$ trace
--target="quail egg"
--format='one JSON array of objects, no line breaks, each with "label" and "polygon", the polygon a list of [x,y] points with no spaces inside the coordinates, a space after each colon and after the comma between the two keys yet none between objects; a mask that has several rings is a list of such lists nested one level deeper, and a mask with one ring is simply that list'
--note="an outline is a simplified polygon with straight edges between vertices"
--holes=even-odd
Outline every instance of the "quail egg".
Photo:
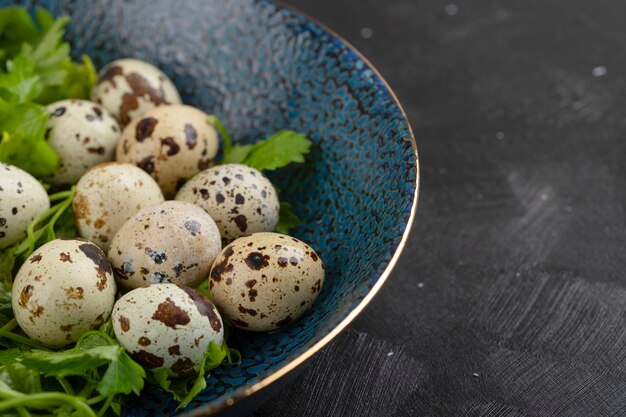
[{"label": "quail egg", "polygon": [[207,115],[194,107],[182,105],[157,107],[147,112],[140,117],[133,120],[124,130],[117,147],[117,161],[135,164],[151,175],[161,187],[166,198],[171,198],[187,179],[210,165],[218,152],[218,137],[215,128],[206,121]]},{"label": "quail egg", "polygon": [[126,125],[134,118],[155,107],[165,104],[181,104],[180,96],[174,84],[163,72],[150,63],[135,59],[120,59],[107,64],[99,73],[97,81],[92,90],[91,100],[103,105],[111,114],[115,116],[122,126]]},{"label": "quail egg", "polygon": [[274,230],[278,221],[280,207],[277,193],[269,180],[258,170],[239,164],[226,164],[207,169],[201,172],[188,181],[175,196],[176,200],[191,202],[203,208],[215,221],[224,240],[228,242],[243,235],[259,232],[270,232]]},{"label": "quail egg", "polygon": [[76,192],[72,205],[77,227],[81,236],[95,243],[103,249],[107,249],[114,235],[121,226],[136,213],[143,208],[163,202],[164,198],[158,185],[148,174],[131,164],[115,163],[110,162],[97,165],[87,172],[79,181],[76,187]]},{"label": "quail egg", "polygon": [[101,249],[88,241],[76,239],[63,240],[57,239],[42,245],[26,260],[16,275],[12,289],[12,306],[15,317],[22,330],[31,338],[50,348],[59,348],[76,341],[85,332],[97,328],[108,319],[114,304],[116,289],[111,267]]},{"label": "quail egg", "polygon": [[165,368],[171,376],[183,377],[197,373],[210,342],[220,345],[223,343],[223,324],[219,314],[210,300],[194,289],[174,284],[159,284],[132,290],[120,298],[115,304],[112,315],[113,328],[117,339],[135,360],[145,367],[153,370]]},{"label": "quail egg", "polygon": [[97,164],[115,159],[115,149],[121,130],[118,123],[102,105],[83,100],[64,100],[47,105],[50,116],[46,125],[46,137],[49,144],[59,156],[60,160],[59,166],[54,175],[45,180],[52,184],[75,184],[88,169]]},{"label": "quail egg", "polygon": [[16,243],[26,237],[29,223],[44,214],[50,207],[48,195],[40,182],[24,170],[11,165],[0,163],[0,250]]},{"label": "quail egg", "polygon": [[272,331],[293,322],[309,309],[320,292],[324,279],[324,268],[321,258],[310,246],[298,239],[278,233],[257,233],[237,239],[223,249],[213,264],[210,275],[210,288],[212,300],[223,316],[231,321],[238,328],[255,331]]},{"label": "quail egg", "polygon": [[118,284],[127,288],[135,288],[158,283],[172,283],[194,287],[201,283],[208,276],[212,263],[221,249],[221,239],[217,226],[211,217],[199,207],[192,204],[178,201],[167,201],[158,205],[144,208],[123,224],[114,236],[109,249],[109,258],[113,266]]}]

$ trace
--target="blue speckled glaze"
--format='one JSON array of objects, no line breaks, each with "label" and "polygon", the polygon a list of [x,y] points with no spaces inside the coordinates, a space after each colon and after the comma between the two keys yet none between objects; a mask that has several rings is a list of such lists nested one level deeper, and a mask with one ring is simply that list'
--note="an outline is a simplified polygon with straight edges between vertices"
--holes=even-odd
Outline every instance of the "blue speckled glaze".
[{"label": "blue speckled glaze", "polygon": [[[230,343],[241,351],[243,360],[240,366],[218,368],[208,378],[208,387],[184,411],[202,408],[209,400],[214,405],[242,395],[243,391],[292,361],[336,327],[366,296],[382,275],[399,245],[408,223],[416,190],[417,161],[407,121],[381,79],[358,55],[341,41],[302,16],[268,1],[239,0],[149,1],[71,1],[26,1],[17,3],[46,7],[55,15],[67,14],[73,17],[67,32],[77,58],[83,53],[90,55],[98,68],[119,57],[134,57],[152,62],[170,76],[181,92],[185,102],[219,116],[238,142],[252,142],[281,129],[292,129],[305,133],[316,143],[306,163],[272,173],[271,178],[281,190],[282,199],[290,201],[303,223],[293,234],[309,243],[324,259],[327,272],[326,282],[312,310],[290,327],[271,334],[233,333]],[[176,403],[158,388],[147,387],[140,399],[132,398],[126,410],[126,416],[167,416],[175,414]]]}]

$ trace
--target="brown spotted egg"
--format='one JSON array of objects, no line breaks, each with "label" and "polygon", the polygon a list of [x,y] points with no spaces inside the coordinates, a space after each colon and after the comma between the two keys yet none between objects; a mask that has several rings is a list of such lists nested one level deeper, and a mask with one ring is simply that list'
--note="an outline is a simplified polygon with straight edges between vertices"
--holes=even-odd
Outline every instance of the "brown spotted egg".
[{"label": "brown spotted egg", "polygon": [[278,221],[280,207],[277,193],[269,180],[258,170],[239,164],[226,164],[210,168],[199,173],[186,183],[175,196],[176,200],[186,201],[202,207],[215,221],[224,240],[228,242],[243,235],[259,232],[269,232],[274,230]]},{"label": "brown spotted egg", "polygon": [[158,185],[150,176],[140,169],[133,165],[120,163],[103,163],[92,168],[80,179],[76,187],[76,193],[72,203],[73,211],[77,227],[81,236],[95,243],[103,249],[107,249],[114,235],[123,224],[136,213],[143,208],[163,202],[164,198]]},{"label": "brown spotted egg", "polygon": [[117,141],[121,133],[121,129],[116,121],[103,106],[89,101],[72,99],[55,102],[47,106],[50,116],[46,124],[46,135],[47,141],[60,158],[59,166],[54,175],[45,180],[52,184],[74,184],[91,167],[104,162],[114,160]]},{"label": "brown spotted egg", "polygon": [[154,370],[165,368],[171,376],[188,376],[197,373],[210,342],[220,345],[223,343],[223,323],[214,305],[202,294],[192,288],[170,284],[159,284],[132,290],[120,298],[115,304],[112,315],[112,323],[117,340],[134,359],[146,368]]},{"label": "brown spotted egg", "polygon": [[220,253],[215,261],[210,274],[210,288],[212,300],[223,316],[242,329],[256,331],[272,331],[293,322],[309,309],[320,292],[324,279],[324,268],[321,258],[310,246],[298,239],[278,233],[256,233],[235,240]]},{"label": "brown spotted egg", "polygon": [[97,81],[92,90],[91,100],[103,105],[118,120],[122,126],[126,126],[132,119],[155,107],[166,104],[178,104],[182,102],[175,86],[166,75],[152,64],[136,59],[120,59],[107,64],[99,73]]},{"label": "brown spotted egg", "polygon": [[131,163],[141,168],[153,177],[161,187],[166,198],[171,198],[187,179],[210,166],[218,151],[218,137],[215,128],[206,121],[207,115],[194,107],[183,105],[160,106],[147,112],[140,117],[133,120],[124,130],[118,143],[116,157],[118,161]]},{"label": "brown spotted egg", "polygon": [[201,208],[192,204],[178,201],[167,201],[158,205],[144,208],[122,225],[113,238],[108,253],[118,284],[127,288],[136,288],[158,283],[172,283],[194,287],[201,283],[208,276],[212,263],[221,249],[221,240],[218,228],[212,218]]},{"label": "brown spotted egg", "polygon": [[44,214],[50,207],[48,194],[39,181],[30,174],[17,167],[8,164],[0,163],[0,249],[6,248],[18,242],[26,237],[29,223]]},{"label": "brown spotted egg", "polygon": [[109,318],[115,300],[116,288],[111,267],[101,249],[86,240],[73,239],[65,240],[57,239],[42,245],[26,260],[16,275],[12,289],[12,306],[15,317],[22,330],[31,338],[50,348],[59,348],[76,341],[85,332],[97,328]]}]

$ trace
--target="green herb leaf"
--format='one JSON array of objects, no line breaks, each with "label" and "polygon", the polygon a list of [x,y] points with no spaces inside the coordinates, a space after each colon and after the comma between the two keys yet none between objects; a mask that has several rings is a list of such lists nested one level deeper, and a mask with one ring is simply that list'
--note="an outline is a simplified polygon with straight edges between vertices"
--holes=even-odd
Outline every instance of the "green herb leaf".
[{"label": "green herb leaf", "polygon": [[16,261],[16,246],[13,246],[0,251],[0,276],[1,290],[5,293],[10,295],[10,290],[12,285],[13,275],[13,271]]},{"label": "green herb leaf", "polygon": [[69,22],[68,17],[62,17],[55,20],[52,24],[43,34],[43,35],[37,43],[29,44],[23,44],[20,54],[34,63],[44,85],[60,85],[65,79],[66,75],[64,65],[69,59],[69,53],[70,49],[69,44],[63,42],[63,29]]},{"label": "green herb leaf", "polygon": [[206,386],[206,372],[221,365],[229,355],[229,349],[225,342],[220,346],[211,341],[204,355],[198,374],[192,377],[182,379],[178,378],[174,379],[170,377],[167,370],[163,368],[152,371],[153,380],[166,391],[172,394],[179,403],[178,409],[184,407],[198,395]]},{"label": "green herb leaf", "polygon": [[4,65],[5,60],[12,58],[19,53],[23,43],[31,43],[35,42],[39,39],[40,34],[38,29],[28,13],[25,9],[18,7],[7,7],[0,10],[0,64]]},{"label": "green herb leaf", "polygon": [[59,159],[57,155],[45,140],[45,127],[48,115],[44,107],[33,103],[25,103],[13,106],[10,110],[1,112],[0,117],[1,136],[0,145],[0,161],[20,167],[36,177],[44,177],[52,175],[58,167]]},{"label": "green herb leaf", "polygon": [[204,295],[208,298],[211,299],[209,284],[209,281],[210,280],[206,279],[200,283],[195,289],[199,292]]},{"label": "green herb leaf", "polygon": [[46,9],[42,8],[37,8],[35,11],[35,15],[37,23],[42,31],[45,32],[51,28],[54,23],[55,19]]},{"label": "green herb leaf", "polygon": [[203,370],[208,371],[216,368],[220,366],[228,356],[228,347],[225,342],[220,345],[211,342],[208,347],[207,352],[205,352],[203,360]]},{"label": "green herb leaf", "polygon": [[[19,363],[14,362],[12,363],[7,363],[1,366],[0,367],[0,381],[4,383],[12,389],[25,393],[41,392],[41,380],[38,372],[34,370],[30,369]],[[15,355],[14,359],[18,359],[20,357]],[[9,352],[14,351],[18,349],[11,349]],[[7,355],[12,356],[13,352]],[[8,357],[3,358],[8,360]]]},{"label": "green herb leaf", "polygon": [[139,395],[144,385],[145,372],[141,365],[130,358],[123,348],[119,347],[117,353],[117,360],[111,361],[97,388],[98,391],[101,395],[108,396],[119,394],[129,394],[132,392]]},{"label": "green herb leaf", "polygon": [[4,326],[11,321],[14,317],[12,309],[10,287],[3,285],[0,281],[0,327]]},{"label": "green herb leaf", "polygon": [[107,346],[95,346],[88,349],[70,350],[52,352],[36,350],[25,353],[21,363],[30,368],[49,376],[58,376],[62,377],[72,375],[86,375],[87,371],[118,359],[118,347],[113,345]]},{"label": "green herb leaf", "polygon": [[37,24],[33,21],[25,10],[16,8],[0,9],[0,93],[0,161],[15,165],[41,179],[53,174],[58,166],[58,157],[45,140],[45,127],[48,116],[47,110],[40,105],[67,98],[87,98],[96,78],[95,70],[89,58],[84,56],[82,63],[74,63],[70,56],[70,48],[68,43],[63,42],[64,28],[70,20],[65,17],[55,19],[48,13],[42,10],[37,11]]},{"label": "green herb leaf", "polygon": [[15,348],[11,348],[13,349],[0,350],[0,366],[2,366],[15,363],[17,359],[21,357],[22,353],[19,349]]},{"label": "green herb leaf", "polygon": [[252,145],[233,145],[231,137],[227,130],[218,118],[214,114],[207,117],[207,122],[218,129],[223,138],[223,156],[222,163],[240,163],[254,168],[258,170],[274,170],[285,166],[291,163],[300,163],[304,162],[304,157],[310,150],[312,143],[305,135],[291,130],[281,130],[271,136]]},{"label": "green herb leaf", "polygon": [[212,342],[208,345],[208,349],[205,353],[199,372],[187,394],[180,401],[180,403],[177,409],[181,409],[196,397],[206,386],[206,378],[205,373],[210,370],[216,368],[222,364],[228,353],[228,348],[225,343],[218,345]]},{"label": "green herb leaf", "polygon": [[109,406],[114,413],[115,415],[120,416],[121,414],[122,401],[122,397],[118,395],[119,396],[115,396],[109,404]]},{"label": "green herb leaf", "polygon": [[79,235],[74,218],[72,207],[68,206],[61,214],[55,224],[53,229],[55,234],[55,237],[63,239],[66,238],[73,238]]},{"label": "green herb leaf", "polygon": [[68,65],[66,65],[68,73],[63,84],[59,88],[58,94],[68,97],[89,99],[92,87],[97,82],[97,73],[91,59],[86,55],[82,55],[82,63],[78,63],[72,62]]},{"label": "green herb leaf", "polygon": [[87,379],[91,379],[93,369],[106,365],[106,369],[96,388],[100,394],[107,397],[119,394],[140,393],[144,386],[145,371],[139,364],[132,360],[119,344],[105,333],[100,331],[91,331],[83,335],[74,348],[68,350],[53,352],[34,350],[23,354],[21,360],[22,364],[47,376],[63,377],[73,375],[81,376]]},{"label": "green herb leaf", "polygon": [[231,138],[227,130],[218,117],[214,115],[209,115],[206,120],[208,124],[212,125],[219,131],[222,136],[223,140],[223,148],[225,153],[229,153],[233,147]]},{"label": "green herb leaf", "polygon": [[[71,395],[61,392],[57,392],[45,389],[45,392],[32,392],[25,395],[24,393],[14,389],[2,379],[0,379],[0,395],[3,399],[0,403],[0,414],[3,416],[32,416],[26,409],[29,408],[46,411],[47,415],[64,416],[85,417],[97,417],[96,413],[90,408],[83,397]],[[16,409],[19,414],[8,414],[6,411],[10,409]]]},{"label": "green herb leaf", "polygon": [[298,226],[301,222],[299,218],[295,214],[292,210],[292,204],[285,202],[280,202],[279,220],[275,230],[278,233],[289,234],[290,230]]},{"label": "green herb leaf", "polygon": [[7,62],[7,73],[0,73],[0,98],[7,103],[18,104],[34,100],[40,94],[43,89],[43,85],[40,80],[40,78],[35,72],[35,67],[33,62],[22,56],[19,56],[15,59]]},{"label": "green herb leaf", "polygon": [[222,160],[223,164],[235,163],[240,164],[245,164],[246,159],[254,147],[254,145],[237,145],[231,148],[230,152],[225,151]]},{"label": "green herb leaf", "polygon": [[85,332],[81,337],[76,344],[76,346],[71,350],[76,351],[82,351],[91,349],[96,347],[105,346],[117,346],[118,342],[116,341],[105,332],[97,330]]},{"label": "green herb leaf", "polygon": [[245,164],[259,170],[274,170],[285,166],[291,163],[300,163],[304,162],[304,155],[309,152],[312,143],[304,134],[289,130],[281,130],[263,141],[256,143],[244,161]]},{"label": "green herb leaf", "polygon": [[152,382],[156,383],[158,385],[166,391],[172,393],[175,399],[177,399],[176,393],[170,391],[170,388],[172,380],[170,379],[168,370],[165,368],[159,368],[155,370],[152,370],[150,374]]},{"label": "green herb leaf", "polygon": [[216,115],[209,115],[207,118],[207,123],[215,127],[219,132],[223,139],[223,155],[222,162],[223,164],[230,163],[243,163],[243,162],[253,147],[253,145],[239,145],[233,146],[231,137],[228,131]]}]

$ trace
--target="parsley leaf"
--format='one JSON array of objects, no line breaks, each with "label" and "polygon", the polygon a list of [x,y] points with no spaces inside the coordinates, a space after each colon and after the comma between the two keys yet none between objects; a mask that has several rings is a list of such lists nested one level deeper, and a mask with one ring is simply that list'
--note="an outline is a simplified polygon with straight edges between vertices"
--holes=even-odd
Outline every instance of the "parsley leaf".
[{"label": "parsley leaf", "polygon": [[300,224],[300,220],[295,214],[292,210],[292,205],[289,203],[280,201],[279,220],[275,230],[278,233],[288,234],[291,229],[296,227]]},{"label": "parsley leaf", "polygon": [[99,331],[91,331],[82,335],[74,348],[62,351],[52,352],[37,350],[26,352],[22,355],[21,363],[30,369],[36,370],[47,376],[63,377],[72,375],[81,376],[87,379],[93,378],[93,369],[106,365],[106,369],[97,385],[97,391],[102,395],[107,397],[119,394],[140,393],[144,385],[145,371],[139,364],[132,360],[118,343],[103,332]]},{"label": "parsley leaf", "polygon": [[35,99],[40,94],[43,89],[43,85],[40,81],[40,77],[35,72],[35,68],[33,62],[19,55],[16,59],[8,62],[6,66],[8,72],[4,73],[0,73],[0,97],[7,103],[24,103]]},{"label": "parsley leaf", "polygon": [[[11,321],[14,317],[12,309],[11,297],[11,293],[7,286],[3,285],[1,280],[0,283],[0,327],[5,325]],[[1,358],[0,361],[1,364]]]},{"label": "parsley leaf", "polygon": [[[17,257],[16,252],[16,245],[0,251],[0,289],[10,297],[10,289],[12,285],[13,277],[13,272]],[[3,320],[2,325],[9,321],[7,320]]]},{"label": "parsley leaf", "polygon": [[218,117],[214,115],[209,115],[206,120],[208,124],[215,127],[219,131],[222,136],[223,140],[223,145],[224,153],[230,153],[233,147],[232,140],[227,130]]},{"label": "parsley leaf", "polygon": [[32,43],[37,41],[40,36],[38,29],[26,10],[19,7],[8,7],[0,10],[0,64],[4,65],[5,61],[15,56],[20,50],[23,43]]},{"label": "parsley leaf", "polygon": [[91,59],[86,55],[81,55],[82,63],[71,62],[66,64],[67,74],[63,84],[57,88],[57,95],[61,96],[77,98],[83,98],[88,99],[90,96],[91,89],[97,80],[97,73]]},{"label": "parsley leaf", "polygon": [[240,163],[254,168],[258,170],[274,170],[285,166],[291,163],[300,163],[304,162],[304,157],[310,150],[312,143],[305,135],[291,130],[281,130],[267,138],[252,145],[233,145],[231,138],[224,126],[216,116],[212,115],[207,118],[207,122],[218,129],[223,138],[223,156],[222,163]]},{"label": "parsley leaf", "polygon": [[58,166],[59,160],[58,156],[45,140],[45,127],[48,115],[44,107],[33,103],[26,103],[13,106],[11,110],[0,113],[1,138],[0,143],[0,161],[15,165],[37,177],[45,177],[54,173]]},{"label": "parsley leaf", "polygon": [[[91,407],[101,402],[97,416],[110,415],[109,410],[118,415],[121,411],[121,394],[140,393],[144,384],[145,372],[142,367],[131,359],[117,341],[99,329],[85,333],[73,348],[56,352],[38,349],[29,350],[11,349],[0,350],[0,414],[5,415],[7,409],[15,409],[20,416],[29,415],[26,409],[45,410],[54,415],[90,416],[96,417],[96,412]],[[5,336],[7,332],[3,326],[2,331]],[[11,337],[20,337],[16,333]]]},{"label": "parsley leaf", "polygon": [[111,396],[117,394],[128,394],[132,392],[139,395],[144,385],[145,372],[141,365],[131,359],[129,355],[120,346],[117,351],[116,359],[110,363],[97,388],[98,392],[102,395],[107,396]]},{"label": "parsley leaf", "polygon": [[181,379],[178,378],[174,379],[169,376],[167,369],[161,368],[151,372],[155,383],[168,392],[179,402],[178,409],[182,408],[195,398],[206,386],[206,372],[219,366],[227,359],[231,364],[229,349],[224,341],[221,346],[211,341],[204,355],[198,374],[192,377]]},{"label": "parsley leaf", "polygon": [[63,41],[64,28],[70,20],[65,17],[54,19],[49,13],[41,9],[36,12],[37,23],[33,20],[25,10],[18,8],[6,8],[0,11],[0,161],[15,165],[41,179],[53,174],[58,166],[58,157],[45,140],[45,127],[49,114],[42,105],[66,98],[87,98],[96,78],[96,72],[89,58],[84,56],[81,63],[74,63],[70,56],[70,45]]},{"label": "parsley leaf", "polygon": [[58,376],[62,377],[72,375],[85,375],[92,369],[117,360],[117,353],[118,347],[114,345],[106,346],[94,346],[88,349],[73,349],[62,351],[52,352],[40,350],[35,350],[25,353],[22,359],[22,363],[29,368],[34,369],[48,376]]},{"label": "parsley leaf", "polygon": [[2,366],[10,364],[15,363],[17,359],[21,357],[22,353],[19,349],[15,348],[11,348],[13,349],[0,350],[0,366]]},{"label": "parsley leaf", "polygon": [[250,153],[254,145],[237,145],[232,148],[230,152],[227,152],[225,147],[222,163],[226,164],[233,163],[245,164],[245,159]]},{"label": "parsley leaf", "polygon": [[304,162],[304,155],[309,152],[311,146],[311,142],[304,134],[289,130],[281,130],[268,138],[258,142],[250,149],[243,162],[244,164],[260,170],[274,170],[285,166],[291,163],[300,163]]},{"label": "parsley leaf", "polygon": [[[12,389],[17,390],[23,393],[31,393],[41,391],[41,382],[39,374],[35,371],[26,367],[19,363],[15,362],[20,356],[19,349],[10,349],[2,352],[4,353],[7,351],[8,355],[3,355],[2,364],[0,367],[0,380],[6,384]],[[13,362],[8,362],[8,359],[12,359]]]}]

